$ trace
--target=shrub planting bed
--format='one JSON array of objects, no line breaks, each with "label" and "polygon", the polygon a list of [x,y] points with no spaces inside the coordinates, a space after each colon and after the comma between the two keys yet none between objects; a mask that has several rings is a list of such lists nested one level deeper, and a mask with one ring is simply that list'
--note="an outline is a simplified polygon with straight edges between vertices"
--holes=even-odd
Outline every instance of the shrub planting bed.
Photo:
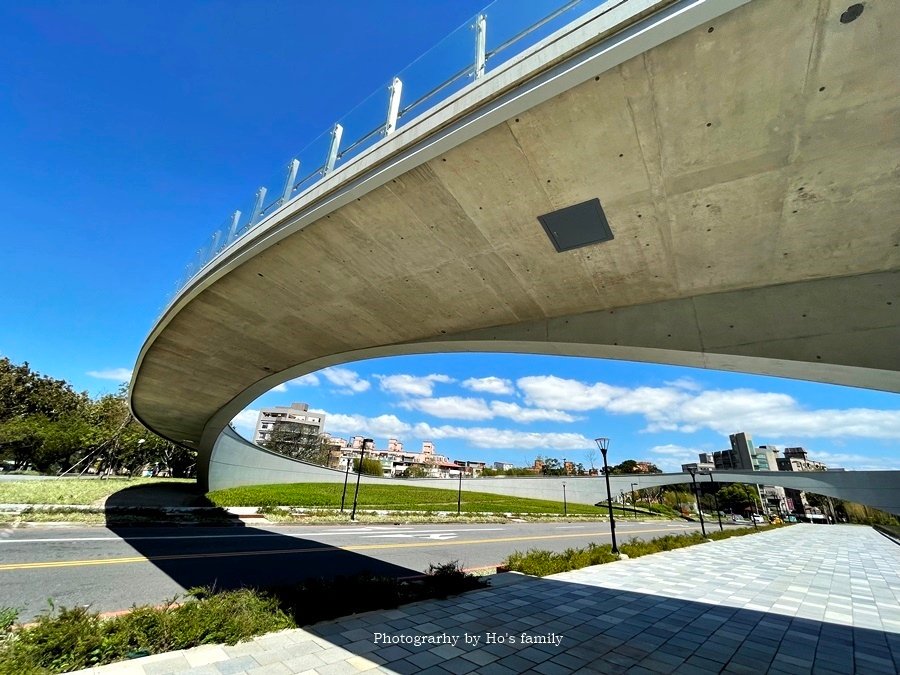
[{"label": "shrub planting bed", "polygon": [[15,628],[15,610],[0,607],[0,675],[29,675],[41,673],[61,673],[143,656],[216,643],[232,644],[261,634],[370,610],[394,608],[405,603],[432,598],[442,598],[486,585],[483,579],[464,572],[455,561],[440,565],[432,565],[421,579],[405,581],[366,574],[308,581],[298,585],[274,587],[264,590],[245,589],[220,592],[207,588],[193,589],[185,602],[178,604],[174,600],[161,607],[137,607],[127,614],[105,619],[83,607],[51,609],[29,627]]},{"label": "shrub planting bed", "polygon": [[[579,569],[587,566],[608,563],[619,559],[612,552],[611,545],[607,544],[600,545],[591,543],[585,548],[571,548],[559,553],[544,550],[534,549],[524,552],[515,552],[508,557],[503,565],[511,570],[535,576],[544,576]],[[771,525],[757,528],[744,528],[709,533],[706,539],[699,532],[683,535],[668,535],[644,541],[634,539],[619,546],[619,551],[630,558],[634,558],[654,553],[676,549],[703,543],[709,540],[720,540],[754,533],[783,526]]]}]

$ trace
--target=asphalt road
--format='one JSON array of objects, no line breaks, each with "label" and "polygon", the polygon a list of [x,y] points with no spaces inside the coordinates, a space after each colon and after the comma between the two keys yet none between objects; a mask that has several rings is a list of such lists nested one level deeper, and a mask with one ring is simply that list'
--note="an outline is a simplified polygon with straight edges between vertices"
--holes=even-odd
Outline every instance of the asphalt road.
[{"label": "asphalt road", "polygon": [[[559,551],[591,542],[609,543],[609,529],[607,523],[555,523],[377,526],[153,527],[111,529],[94,527],[32,528],[0,531],[0,605],[20,608],[20,620],[29,620],[48,608],[48,598],[57,606],[89,605],[96,611],[107,612],[125,609],[135,604],[157,604],[183,594],[190,587],[210,584],[222,588],[277,585],[314,577],[329,577],[366,571],[400,577],[418,575],[431,564],[457,560],[466,568],[497,565],[512,551],[539,548]],[[663,521],[641,521],[617,520],[617,536],[620,543],[635,537],[648,538],[700,529],[698,524]]]}]

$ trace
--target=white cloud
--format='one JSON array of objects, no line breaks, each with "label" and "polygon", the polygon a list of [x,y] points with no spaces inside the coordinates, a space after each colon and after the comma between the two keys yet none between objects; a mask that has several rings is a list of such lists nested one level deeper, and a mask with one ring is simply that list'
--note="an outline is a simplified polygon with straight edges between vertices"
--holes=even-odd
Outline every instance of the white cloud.
[{"label": "white cloud", "polygon": [[387,376],[377,376],[381,382],[380,387],[384,391],[396,394],[428,397],[432,395],[434,383],[449,383],[454,381],[451,377],[441,374],[432,374],[425,376],[416,376],[405,374],[396,374]]},{"label": "white cloud", "polygon": [[529,432],[484,427],[436,426],[421,423],[414,426],[413,431],[417,436],[433,440],[448,439],[460,439],[475,447],[489,449],[540,450],[584,450],[593,445],[593,441],[580,434],[572,433],[551,433]]},{"label": "white cloud", "polygon": [[367,380],[361,379],[357,373],[349,369],[338,367],[332,367],[320,372],[329,382],[342,388],[342,393],[360,393],[368,390],[371,385]]},{"label": "white cloud", "polygon": [[288,388],[286,383],[282,383],[277,385],[270,390],[271,392],[284,393],[288,391]]},{"label": "white cloud", "polygon": [[123,382],[130,381],[132,374],[132,370],[127,368],[112,368],[98,371],[88,371],[87,375],[95,378]]},{"label": "white cloud", "polygon": [[523,408],[516,404],[499,401],[492,401],[490,404],[491,411],[495,416],[508,418],[520,423],[525,423],[537,421],[569,422],[573,422],[580,419],[562,411],[538,408]]},{"label": "white cloud", "polygon": [[234,426],[238,433],[248,439],[252,439],[255,432],[257,419],[259,414],[259,410],[251,409],[245,409],[233,418],[231,422],[232,426]]},{"label": "white cloud", "polygon": [[759,437],[807,438],[827,438],[848,437],[892,440],[900,437],[900,410],[881,410],[861,408],[805,410],[791,395],[743,389],[698,391],[693,384],[680,381],[661,387],[639,387],[632,389],[613,386],[600,382],[589,384],[553,376],[534,376],[519,379],[518,386],[524,393],[528,403],[540,408],[579,411],[602,409],[615,414],[638,414],[645,417],[648,432],[675,431],[691,434],[705,428],[725,435],[740,430],[746,430]]},{"label": "white cloud", "polygon": [[392,415],[382,415],[372,418],[354,414],[350,415],[326,413],[326,428],[329,433],[333,433],[352,435],[358,435],[382,438],[395,438],[411,431],[411,426]]},{"label": "white cloud", "polygon": [[702,385],[692,378],[686,377],[682,377],[675,380],[663,382],[665,385],[677,388],[684,389],[691,391],[699,391],[702,389]]},{"label": "white cloud", "polygon": [[649,452],[655,455],[662,455],[652,459],[654,463],[665,472],[680,472],[682,464],[694,462],[698,462],[698,456],[701,451],[694,448],[690,448],[674,444],[667,444],[650,448]]},{"label": "white cloud", "polygon": [[436,417],[447,419],[485,420],[493,418],[494,414],[483,399],[449,396],[450,397],[427,398],[413,399],[400,403],[401,407],[411,410],[417,410]]},{"label": "white cloud", "polygon": [[294,386],[319,386],[320,381],[316,374],[310,373],[290,380],[287,384]]},{"label": "white cloud", "polygon": [[488,403],[483,399],[469,397],[450,396],[446,397],[412,399],[403,401],[399,405],[405,409],[418,411],[443,419],[478,420],[488,420],[497,417],[505,417],[520,423],[527,423],[537,421],[574,422],[577,418],[563,411],[537,408],[524,408],[514,403],[495,401]]},{"label": "white cloud", "polygon": [[600,382],[593,385],[587,385],[578,381],[551,376],[530,376],[518,379],[517,384],[525,395],[526,402],[535,407],[554,409],[585,411],[604,407],[616,396],[627,390]]},{"label": "white cloud", "polygon": [[496,395],[508,395],[513,393],[514,389],[510,380],[491,376],[482,378],[470,378],[462,382],[462,386],[473,391],[489,393]]}]

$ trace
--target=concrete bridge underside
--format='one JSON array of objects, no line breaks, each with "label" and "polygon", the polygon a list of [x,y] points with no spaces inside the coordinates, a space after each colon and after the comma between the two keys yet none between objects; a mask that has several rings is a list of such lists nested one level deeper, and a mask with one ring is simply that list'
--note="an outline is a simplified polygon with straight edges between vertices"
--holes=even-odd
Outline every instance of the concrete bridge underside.
[{"label": "concrete bridge underside", "polygon": [[[331,365],[383,355],[456,351],[520,351],[647,361],[762,373],[900,392],[898,298],[900,287],[900,57],[900,2],[872,0],[855,22],[840,22],[847,3],[834,0],[628,0],[606,4],[436,107],[279,210],[224,252],[173,301],[142,348],[131,386],[131,409],[146,426],[166,437],[199,450],[201,483],[222,486],[219,436],[236,413],[279,382]],[[595,197],[601,201],[615,239],[558,254],[536,218]],[[264,460],[262,454],[248,446],[242,465]]]}]

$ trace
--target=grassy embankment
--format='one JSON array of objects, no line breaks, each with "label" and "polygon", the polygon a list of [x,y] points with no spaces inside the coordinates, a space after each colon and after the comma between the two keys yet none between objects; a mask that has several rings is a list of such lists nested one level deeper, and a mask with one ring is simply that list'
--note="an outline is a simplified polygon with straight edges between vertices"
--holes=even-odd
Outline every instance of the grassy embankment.
[{"label": "grassy embankment", "polygon": [[[0,521],[65,521],[89,524],[109,522],[113,518],[124,523],[174,519],[172,515],[162,512],[161,507],[182,505],[176,502],[186,496],[194,482],[189,480],[148,478],[134,479],[113,478],[108,480],[80,479],[25,480],[0,483],[0,503],[45,505],[40,509],[29,509],[16,515],[0,513]],[[224,507],[239,506],[260,507],[272,521],[333,522],[347,519],[347,513],[339,514],[343,484],[300,483],[292,484],[248,486],[211,492],[204,498],[196,494],[190,504]],[[425,521],[440,517],[438,512],[456,517],[457,490],[422,487],[400,483],[388,485],[362,485],[356,512],[361,521],[394,520],[395,516],[374,514],[384,511],[405,513],[404,519]],[[564,509],[562,501],[519,498],[473,492],[463,489],[461,514],[468,519],[505,519],[507,514],[529,518],[562,517]],[[603,518],[607,513],[606,507],[569,503],[566,510],[570,517]],[[347,510],[351,507],[355,485],[348,486],[345,503]],[[205,519],[225,520],[228,514],[203,513]],[[620,517],[632,515],[630,510],[614,506],[614,513]],[[659,516],[670,517],[676,515],[666,510]],[[170,495],[175,502],[165,502]],[[640,518],[652,517],[641,513]]]},{"label": "grassy embankment", "polygon": [[125,488],[129,488],[141,485],[171,483],[189,484],[195,482],[188,479],[137,478],[129,479],[116,477],[107,479],[91,478],[65,478],[41,480],[16,480],[0,482],[0,503],[7,504],[86,505],[90,505],[109,497]]},{"label": "grassy embankment", "polygon": [[[320,510],[340,508],[343,488],[342,484],[304,483],[293,484],[250,486],[226,489],[209,493],[206,497],[217,506],[297,507]],[[457,490],[420,487],[408,485],[363,485],[360,489],[357,510],[377,510],[406,511],[431,513],[440,512],[457,513]],[[464,489],[462,493],[461,513],[466,514],[492,513],[496,514],[563,515],[563,502],[471,492]],[[602,517],[606,512],[605,508],[588,505],[568,503],[567,510],[569,515]],[[352,506],[354,486],[348,485],[346,507]],[[614,507],[614,513],[623,514],[621,509]]]}]

